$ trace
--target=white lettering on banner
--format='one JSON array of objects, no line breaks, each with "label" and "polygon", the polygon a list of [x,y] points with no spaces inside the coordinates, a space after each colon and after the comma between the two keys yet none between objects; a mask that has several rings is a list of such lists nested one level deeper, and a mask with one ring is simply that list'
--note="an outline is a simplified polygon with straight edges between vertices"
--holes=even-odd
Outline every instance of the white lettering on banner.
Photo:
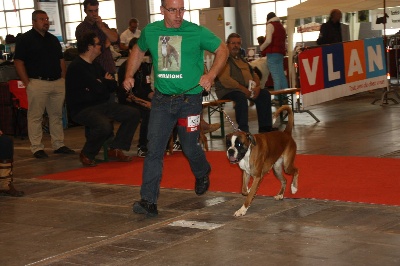
[{"label": "white lettering on banner", "polygon": [[349,65],[348,76],[353,76],[354,72],[358,72],[359,74],[363,73],[363,68],[362,70],[361,62],[359,57],[358,52],[356,49],[352,49],[351,52]]},{"label": "white lettering on banner", "polygon": [[316,83],[316,77],[318,66],[319,56],[313,58],[313,61],[311,69],[310,68],[309,62],[308,59],[303,59],[302,61],[307,77],[307,79],[310,85],[315,85]]},{"label": "white lettering on banner", "polygon": [[374,70],[374,63],[378,68],[380,70],[382,70],[384,68],[383,61],[383,57],[381,56],[382,52],[382,46],[380,45],[376,45],[376,51],[374,50],[372,46],[368,46],[367,49],[368,56],[369,60],[369,72],[373,72]]},{"label": "white lettering on banner", "polygon": [[334,73],[333,60],[333,54],[327,54],[327,59],[328,75],[328,79],[329,81],[336,80],[340,79],[340,71],[335,71]]},{"label": "white lettering on banner", "polygon": [[183,79],[183,75],[181,74],[158,74],[159,79],[160,78],[173,79]]}]

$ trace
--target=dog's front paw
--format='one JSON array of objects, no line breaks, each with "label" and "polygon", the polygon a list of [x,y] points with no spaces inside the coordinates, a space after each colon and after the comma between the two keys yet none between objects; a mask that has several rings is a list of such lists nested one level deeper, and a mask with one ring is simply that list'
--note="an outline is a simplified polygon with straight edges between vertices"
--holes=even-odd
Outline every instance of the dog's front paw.
[{"label": "dog's front paw", "polygon": [[279,194],[273,197],[275,198],[273,199],[278,200],[283,200],[284,196],[281,194]]},{"label": "dog's front paw", "polygon": [[239,210],[234,213],[234,216],[237,217],[244,216],[246,214],[247,210],[247,208],[243,205]]}]

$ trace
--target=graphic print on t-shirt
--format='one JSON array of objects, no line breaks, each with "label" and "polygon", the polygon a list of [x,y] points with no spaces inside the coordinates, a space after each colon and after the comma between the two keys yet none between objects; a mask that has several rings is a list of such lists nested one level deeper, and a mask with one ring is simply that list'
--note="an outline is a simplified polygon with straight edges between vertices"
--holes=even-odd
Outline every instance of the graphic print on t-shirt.
[{"label": "graphic print on t-shirt", "polygon": [[160,36],[159,41],[158,68],[159,71],[180,71],[180,65],[181,60],[180,56],[181,52],[182,36]]}]

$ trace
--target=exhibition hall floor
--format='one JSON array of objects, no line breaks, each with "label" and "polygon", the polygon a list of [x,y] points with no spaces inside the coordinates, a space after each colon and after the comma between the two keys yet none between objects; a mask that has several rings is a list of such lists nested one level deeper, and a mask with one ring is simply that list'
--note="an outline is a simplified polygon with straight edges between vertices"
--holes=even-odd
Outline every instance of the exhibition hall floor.
[{"label": "exhibition hall floor", "polygon": [[[45,151],[50,155],[48,159],[35,159],[29,149],[29,140],[15,137],[14,176],[16,187],[27,194],[20,198],[0,197],[0,265],[241,265],[400,265],[400,206],[362,203],[355,200],[345,201],[308,198],[287,198],[282,201],[275,201],[273,197],[257,195],[244,217],[233,217],[234,212],[240,208],[244,200],[239,191],[226,192],[210,191],[202,196],[197,196],[192,189],[161,188],[158,205],[159,217],[149,219],[132,212],[132,203],[139,199],[140,186],[43,179],[38,177],[82,168],[78,157],[84,141],[84,130],[81,126],[65,129],[65,144],[76,151],[76,155],[61,155],[52,153],[49,134],[44,134]],[[380,101],[370,104],[381,97],[381,89],[338,99],[307,108],[319,119],[319,124],[307,113],[295,113],[295,124],[293,134],[300,155],[320,155],[400,159],[400,105],[390,101],[382,106]],[[323,169],[319,178],[321,182],[330,176],[329,169],[334,168],[344,176],[342,186],[355,177],[344,165],[332,160],[325,175]],[[400,183],[398,172],[385,170],[385,175],[380,175],[379,166],[374,169],[376,176],[398,187]],[[307,179],[307,175],[299,168],[299,191],[317,189]],[[225,138],[212,139],[208,136],[210,151],[225,151]],[[254,105],[250,109],[250,128],[252,133],[256,133],[258,127]],[[279,181],[266,177],[260,187],[267,187]],[[236,176],[226,176],[226,183],[240,182],[240,173]],[[136,155],[137,133],[128,154]],[[232,102],[225,105],[227,114],[234,118]],[[187,171],[186,177],[178,177],[194,181],[191,171]],[[229,123],[225,121],[226,133],[233,131]],[[310,160],[309,165],[318,164],[316,160]],[[132,178],[138,178],[133,167]],[[213,123],[219,119],[215,113]],[[340,196],[341,190],[333,192]],[[353,193],[359,193],[356,186]]]}]

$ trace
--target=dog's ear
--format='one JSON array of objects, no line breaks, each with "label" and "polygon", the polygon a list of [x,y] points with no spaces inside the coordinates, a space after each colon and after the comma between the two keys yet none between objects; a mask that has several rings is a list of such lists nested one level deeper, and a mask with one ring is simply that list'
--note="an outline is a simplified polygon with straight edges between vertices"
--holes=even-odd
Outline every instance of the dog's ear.
[{"label": "dog's ear", "polygon": [[167,36],[165,37],[168,42],[170,39],[170,38],[171,37]]},{"label": "dog's ear", "polygon": [[253,146],[256,146],[256,142],[254,136],[252,134],[248,133],[246,135],[247,137],[250,141]]},{"label": "dog's ear", "polygon": [[232,133],[231,133],[227,135],[226,136],[226,145],[227,149],[229,147],[231,147],[231,145]]},{"label": "dog's ear", "polygon": [[161,41],[163,39],[163,35],[162,37],[161,35],[159,40]]}]

